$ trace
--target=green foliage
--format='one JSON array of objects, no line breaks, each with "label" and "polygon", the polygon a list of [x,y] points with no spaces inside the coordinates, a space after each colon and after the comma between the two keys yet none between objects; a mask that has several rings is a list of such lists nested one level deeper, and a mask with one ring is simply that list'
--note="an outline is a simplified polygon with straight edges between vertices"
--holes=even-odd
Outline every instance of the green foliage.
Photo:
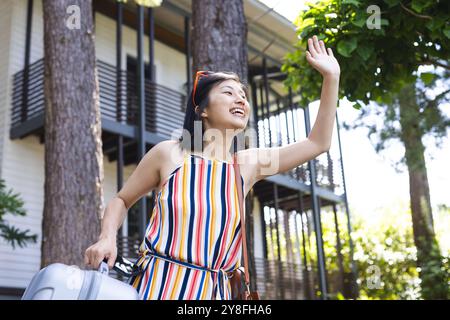
[{"label": "green foliage", "polygon": [[[320,98],[321,77],[308,65],[304,53],[307,47],[307,39],[315,35],[324,40],[326,46],[331,48],[341,67],[340,89],[339,98],[345,97],[359,106],[358,102],[368,104],[371,100],[381,104],[390,103],[393,95],[400,90],[405,83],[416,83],[418,66],[427,64],[447,66],[450,53],[450,15],[445,1],[417,0],[404,4],[397,0],[323,0],[313,4],[296,19],[297,31],[299,39],[295,46],[298,50],[287,54],[281,70],[289,75],[285,81],[285,86],[292,86],[294,91],[299,91],[302,106]],[[432,80],[432,75],[423,75],[422,79],[426,85]],[[373,9],[375,4],[381,12],[378,17]],[[371,28],[379,21],[379,27]]]},{"label": "green foliage", "polygon": [[432,73],[425,72],[420,75],[421,80],[423,81],[426,86],[430,85],[436,77],[436,75]]},{"label": "green foliage", "polygon": [[[371,213],[370,217],[361,213],[352,215],[352,238],[354,245],[354,259],[357,265],[358,275],[359,299],[415,299],[426,298],[429,294],[426,290],[431,286],[425,286],[425,290],[421,288],[420,268],[417,268],[417,250],[414,243],[411,225],[411,213],[407,203],[399,203],[387,208],[383,208],[376,212]],[[333,213],[324,207],[321,214],[326,265],[328,274],[335,274],[338,270],[336,243],[336,237]],[[349,258],[350,252],[348,235],[345,217],[340,209],[338,221],[341,239],[342,253],[344,260],[344,272],[348,273],[351,269]],[[442,268],[448,276],[450,268],[450,248],[445,248],[442,252],[444,264],[440,266],[434,265],[429,265],[430,268],[435,270],[426,274],[443,274],[435,268]],[[315,245],[308,248],[308,254],[312,259],[312,264],[316,265],[316,250]],[[438,238],[445,240],[448,229],[448,225],[438,233]],[[336,292],[335,299],[343,299],[342,292]],[[446,207],[446,215],[448,220],[450,210]],[[310,242],[315,244],[313,233]]]},{"label": "green foliage", "polygon": [[[406,3],[396,0],[321,0],[302,12],[296,21],[299,39],[295,45],[298,51],[286,55],[282,71],[288,74],[284,84],[299,92],[300,105],[306,105],[320,97],[322,78],[309,67],[304,54],[307,43],[307,39],[315,35],[324,40],[326,46],[332,49],[341,67],[339,98],[346,98],[354,103],[354,107],[361,110],[361,119],[367,120],[367,115],[372,112],[376,113],[375,123],[368,125],[366,121],[354,124],[369,127],[369,138],[376,137],[375,148],[377,152],[385,148],[388,141],[399,140],[405,147],[405,156],[401,159],[400,164],[406,163],[410,172],[426,172],[422,139],[424,135],[431,134],[440,144],[450,124],[449,118],[438,107],[448,101],[450,90],[445,89],[433,97],[427,95],[434,87],[449,88],[445,82],[448,78],[450,67],[448,60],[450,53],[450,14],[446,1],[416,0]],[[414,243],[417,247],[423,298],[443,297],[448,289],[437,244],[432,233],[425,231],[427,238],[423,244],[417,237]],[[424,65],[431,65],[438,68],[421,73],[419,67]],[[417,235],[423,233],[425,227],[415,222],[414,227]],[[430,218],[432,213],[428,210],[424,212],[425,218]],[[362,108],[372,102],[372,107]],[[427,185],[423,185],[421,190],[426,190]],[[373,103],[380,106],[373,109]],[[409,271],[402,269],[407,275]]]},{"label": "green foliage", "polygon": [[[369,227],[363,224],[363,220],[357,219],[354,223],[354,232],[353,239],[355,243],[355,260],[358,264],[360,297],[364,299],[416,299],[420,297],[420,281],[416,264],[416,257],[417,251],[413,239],[410,215],[405,212],[389,212],[384,219],[377,224]],[[402,215],[404,221],[393,221],[393,214]]]},{"label": "green foliage", "polygon": [[449,274],[449,269],[446,269],[445,260],[449,257],[442,257],[437,241],[429,242],[426,238],[420,237],[418,238],[419,244],[416,246],[425,248],[418,251],[418,260],[421,261],[420,275],[422,282],[422,297],[425,299],[445,299],[450,296],[448,283],[450,279]]},{"label": "green foliage", "polygon": [[37,235],[29,234],[29,230],[22,231],[15,227],[10,225],[4,220],[4,216],[9,213],[10,214],[18,216],[25,216],[26,213],[23,207],[24,204],[22,200],[20,199],[18,194],[13,194],[11,190],[6,191],[6,188],[4,180],[0,179],[0,237],[6,240],[6,242],[11,244],[15,250],[16,243],[20,247],[26,246],[27,242],[31,242],[36,243],[37,239]]},{"label": "green foliage", "polygon": [[[161,5],[162,1],[163,0],[134,0],[134,2],[138,5],[140,5],[146,7],[157,7]],[[115,0],[118,2],[126,3],[129,1],[125,0]]]}]

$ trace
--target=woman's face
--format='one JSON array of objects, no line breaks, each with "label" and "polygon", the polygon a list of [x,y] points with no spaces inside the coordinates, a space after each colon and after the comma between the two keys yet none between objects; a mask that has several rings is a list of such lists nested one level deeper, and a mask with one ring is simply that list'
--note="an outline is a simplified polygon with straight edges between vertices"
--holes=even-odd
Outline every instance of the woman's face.
[{"label": "woman's face", "polygon": [[231,79],[230,80],[226,80],[214,86],[209,93],[209,104],[202,114],[203,119],[205,123],[205,129],[211,128],[222,129],[234,129],[240,132],[246,128],[249,119],[250,109],[248,98],[238,82]]}]

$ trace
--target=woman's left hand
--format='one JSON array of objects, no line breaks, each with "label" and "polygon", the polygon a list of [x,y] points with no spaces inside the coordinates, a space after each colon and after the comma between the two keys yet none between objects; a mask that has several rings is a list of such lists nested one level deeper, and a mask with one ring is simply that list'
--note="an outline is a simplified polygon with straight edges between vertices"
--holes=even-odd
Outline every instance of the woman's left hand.
[{"label": "woman's left hand", "polygon": [[334,56],[331,48],[326,48],[322,39],[320,42],[315,34],[312,39],[310,37],[308,40],[308,45],[309,51],[306,51],[306,59],[311,66],[321,73],[324,77],[328,75],[340,75],[340,67],[338,62]]}]

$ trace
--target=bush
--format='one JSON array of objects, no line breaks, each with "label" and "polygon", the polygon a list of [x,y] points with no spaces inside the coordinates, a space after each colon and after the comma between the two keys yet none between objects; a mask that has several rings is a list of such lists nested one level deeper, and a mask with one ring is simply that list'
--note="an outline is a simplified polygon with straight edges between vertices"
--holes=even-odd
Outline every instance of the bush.
[{"label": "bush", "polygon": [[24,204],[22,200],[20,199],[18,194],[13,194],[12,190],[6,191],[5,183],[3,179],[0,179],[0,237],[4,239],[8,243],[15,249],[16,244],[20,247],[26,246],[28,242],[36,243],[37,239],[37,235],[33,234],[29,234],[30,230],[21,231],[21,230],[15,227],[10,225],[8,222],[4,221],[4,217],[7,213],[17,216],[25,216],[26,212],[23,207]]}]

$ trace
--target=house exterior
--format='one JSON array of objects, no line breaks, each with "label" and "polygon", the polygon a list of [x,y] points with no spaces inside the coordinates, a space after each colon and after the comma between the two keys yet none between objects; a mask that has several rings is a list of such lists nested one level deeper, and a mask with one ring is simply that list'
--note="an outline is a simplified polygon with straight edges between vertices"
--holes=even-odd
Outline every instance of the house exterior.
[{"label": "house exterior", "polygon": [[[0,299],[19,298],[35,273],[39,270],[41,255],[41,230],[44,200],[44,158],[43,33],[43,17],[42,0],[2,0],[0,7],[0,177],[5,180],[7,188],[19,193],[24,202],[27,213],[25,217],[7,216],[7,222],[38,235],[38,243],[14,250],[0,238]],[[256,184],[246,200],[247,210],[251,210],[251,263],[254,267],[255,284],[264,299],[317,299],[319,292],[329,293],[346,291],[344,278],[349,278],[342,268],[338,282],[326,269],[321,239],[320,216],[321,208],[331,206],[335,213],[349,219],[337,126],[330,152],[322,155],[316,160],[283,174],[272,176]],[[139,30],[135,19],[137,6],[131,1],[119,5],[113,0],[93,0],[97,64],[100,86],[100,100],[104,162],[104,203],[108,202],[135,168],[138,161],[136,128],[139,109],[136,94],[137,35]],[[248,25],[249,71],[248,81],[252,94],[250,102],[254,111],[250,120],[250,126],[258,129],[258,146],[279,146],[305,138],[312,124],[308,109],[298,105],[295,93],[282,86],[284,75],[279,71],[284,54],[295,49],[292,45],[296,39],[295,26],[289,21],[256,0],[243,0]],[[183,126],[186,96],[191,84],[188,64],[192,60],[186,43],[191,13],[190,0],[164,0],[162,6],[146,12],[146,19],[153,15],[155,30],[154,38],[143,29],[144,48],[153,50],[154,81],[147,73],[145,77],[146,98],[145,107],[148,118],[144,137],[147,150],[160,141],[170,139],[173,131]],[[149,194],[146,198],[147,208],[144,213],[137,205],[131,209],[120,231],[118,247],[121,254],[133,259],[151,208],[154,194]],[[307,255],[310,234],[316,234],[317,257],[314,262]],[[121,45],[117,46],[118,7],[122,10]],[[147,52],[143,57],[147,71],[150,56]]]}]

